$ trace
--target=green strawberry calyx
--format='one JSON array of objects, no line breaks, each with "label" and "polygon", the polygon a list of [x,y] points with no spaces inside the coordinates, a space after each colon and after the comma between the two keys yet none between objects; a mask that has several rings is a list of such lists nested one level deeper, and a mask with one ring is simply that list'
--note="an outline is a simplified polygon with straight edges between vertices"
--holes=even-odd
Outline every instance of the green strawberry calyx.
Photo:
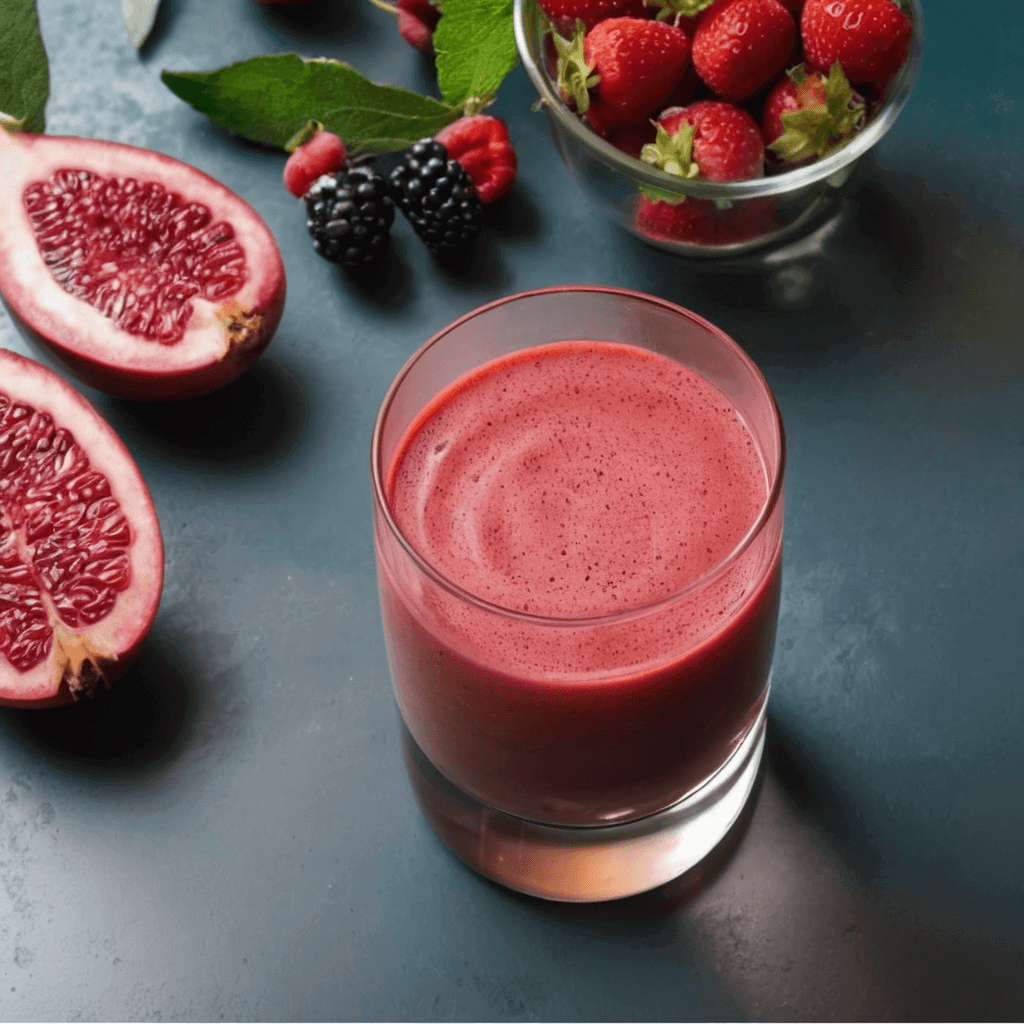
[{"label": "green strawberry calyx", "polygon": [[551,36],[558,55],[558,87],[563,97],[574,102],[578,113],[583,114],[588,110],[590,103],[589,90],[601,81],[600,75],[591,74],[595,65],[586,61],[584,50],[585,26],[582,20],[577,19],[571,41],[566,39],[552,29]]},{"label": "green strawberry calyx", "polygon": [[644,6],[660,8],[655,20],[666,21],[670,18],[674,18],[676,25],[680,19],[685,17],[690,18],[696,16],[710,6],[715,0],[644,0]]},{"label": "green strawberry calyx", "polygon": [[[644,144],[640,156],[641,160],[665,172],[687,179],[696,179],[701,176],[699,166],[693,158],[692,152],[696,129],[694,125],[684,122],[672,136],[661,124],[657,124],[655,142]],[[685,201],[687,196],[644,185],[640,189],[650,200],[668,202],[675,205]]]},{"label": "green strawberry calyx", "polygon": [[692,154],[693,146],[696,130],[694,125],[684,122],[675,134],[671,136],[661,124],[656,125],[656,142],[645,144],[641,151],[641,160],[665,172],[687,179],[694,179],[700,177],[700,169]]},{"label": "green strawberry calyx", "polygon": [[823,157],[843,145],[862,128],[865,122],[865,104],[855,96],[838,60],[832,66],[822,88],[806,71],[802,64],[786,73],[796,85],[800,108],[782,113],[780,118],[784,131],[768,148],[783,160],[793,163]]}]

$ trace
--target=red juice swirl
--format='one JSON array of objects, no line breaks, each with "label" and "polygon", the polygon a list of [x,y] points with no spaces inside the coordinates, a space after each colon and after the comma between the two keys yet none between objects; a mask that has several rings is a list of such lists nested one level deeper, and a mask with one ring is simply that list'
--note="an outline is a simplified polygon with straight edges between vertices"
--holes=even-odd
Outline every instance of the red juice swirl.
[{"label": "red juice swirl", "polygon": [[387,481],[392,516],[410,545],[436,573],[490,605],[520,614],[512,617],[457,598],[422,575],[394,573],[382,558],[381,589],[396,695],[412,735],[439,769],[478,798],[527,817],[567,824],[598,823],[640,816],[672,804],[711,775],[743,738],[765,695],[777,607],[779,531],[749,546],[722,571],[763,510],[769,491],[760,451],[731,402],[711,382],[673,360],[633,346],[592,342],[560,342],[506,356],[463,377],[439,395],[414,422],[396,450]]}]

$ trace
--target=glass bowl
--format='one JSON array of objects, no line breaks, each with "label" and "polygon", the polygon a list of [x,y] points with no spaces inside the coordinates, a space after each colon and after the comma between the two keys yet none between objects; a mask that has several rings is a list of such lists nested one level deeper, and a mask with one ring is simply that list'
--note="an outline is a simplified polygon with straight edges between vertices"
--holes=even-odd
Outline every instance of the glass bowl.
[{"label": "glass bowl", "polygon": [[[723,183],[682,179],[638,160],[602,138],[564,104],[547,69],[551,66],[547,19],[535,0],[514,0],[514,30],[520,56],[538,94],[556,145],[570,173],[589,198],[613,220],[651,245],[681,255],[699,258],[740,256],[753,250],[780,245],[815,230],[840,211],[845,187],[859,159],[888,132],[908,99],[919,70],[923,46],[923,14],[919,0],[909,0],[902,7],[914,26],[907,59],[891,84],[887,95],[863,129],[841,148],[812,164],[746,181]],[[663,227],[641,189],[700,201],[700,217],[694,216],[694,227]]]}]

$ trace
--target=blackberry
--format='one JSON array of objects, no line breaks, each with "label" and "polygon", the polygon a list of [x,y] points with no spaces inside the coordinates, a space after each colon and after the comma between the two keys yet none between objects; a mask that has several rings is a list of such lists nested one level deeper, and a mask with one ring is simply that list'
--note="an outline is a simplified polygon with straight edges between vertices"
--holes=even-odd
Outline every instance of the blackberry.
[{"label": "blackberry", "polygon": [[482,209],[474,184],[462,166],[455,160],[449,158],[445,146],[429,137],[414,144],[390,174],[389,181],[395,202],[409,220],[417,234],[432,251],[457,249],[468,242],[480,232]]},{"label": "blackberry", "polygon": [[394,205],[386,180],[368,165],[350,166],[321,176],[309,187],[304,196],[308,214],[307,227],[313,239],[313,247],[321,257],[349,268],[359,268],[372,263],[386,250],[390,227],[394,218]]}]

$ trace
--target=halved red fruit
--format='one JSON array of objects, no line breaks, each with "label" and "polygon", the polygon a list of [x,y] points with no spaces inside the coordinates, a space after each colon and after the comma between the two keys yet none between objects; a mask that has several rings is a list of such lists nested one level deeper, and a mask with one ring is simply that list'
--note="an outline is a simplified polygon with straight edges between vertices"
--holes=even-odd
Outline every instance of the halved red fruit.
[{"label": "halved red fruit", "polygon": [[0,293],[32,338],[43,343],[72,373],[95,388],[120,397],[162,401],[193,397],[218,389],[245,370],[269,342],[284,310],[285,274],[278,247],[268,227],[249,204],[203,172],[162,154],[114,143],[70,137],[13,135],[0,131]]},{"label": "halved red fruit", "polygon": [[0,348],[0,704],[35,708],[60,706],[108,685],[130,665],[154,619],[162,590],[164,561],[161,531],[148,489],[131,455],[108,424],[86,400],[57,374],[33,361]]}]

